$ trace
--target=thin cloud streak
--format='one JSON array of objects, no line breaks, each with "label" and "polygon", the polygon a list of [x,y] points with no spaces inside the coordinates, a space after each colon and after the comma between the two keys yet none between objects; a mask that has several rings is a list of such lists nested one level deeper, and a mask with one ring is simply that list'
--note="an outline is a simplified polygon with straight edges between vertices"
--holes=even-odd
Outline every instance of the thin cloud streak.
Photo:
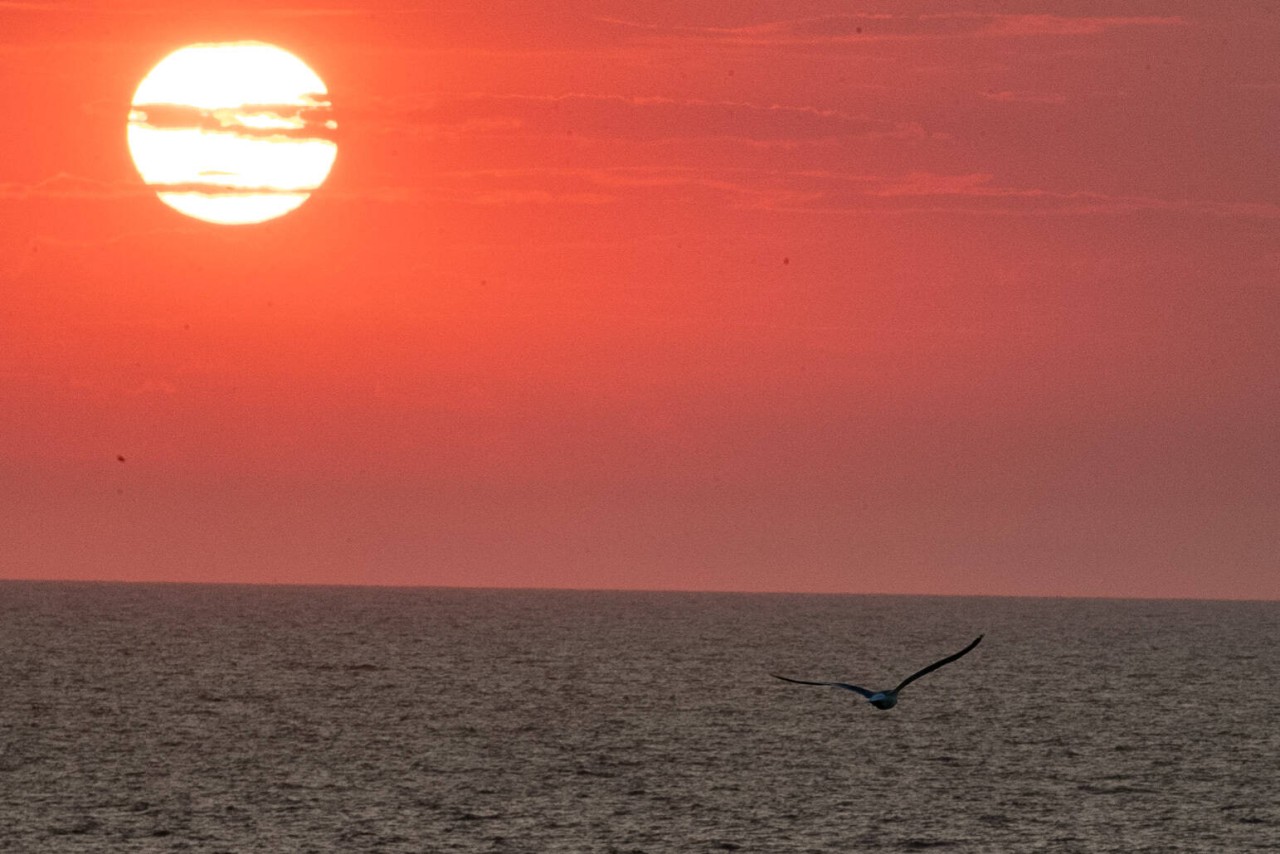
[{"label": "thin cloud streak", "polygon": [[1005,90],[979,92],[980,97],[990,101],[1009,103],[1018,103],[1060,105],[1067,103],[1068,99],[1063,93],[1024,91]]},{"label": "thin cloud streak", "polygon": [[756,146],[776,143],[803,144],[806,140],[838,138],[917,140],[929,137],[928,131],[918,123],[883,119],[834,108],[811,105],[729,100],[575,92],[540,94],[470,92],[437,96],[428,103],[369,103],[356,110],[342,109],[343,124],[382,132],[420,134],[473,132],[508,135],[518,133],[523,137],[571,134],[580,139],[632,141],[721,138],[750,139]]},{"label": "thin cloud streak", "polygon": [[1120,28],[1184,26],[1187,22],[1182,16],[1097,16],[1071,17],[1048,14],[1004,14],[949,13],[936,15],[842,14],[782,20],[732,27],[669,26],[617,18],[599,18],[603,23],[656,34],[659,38],[673,41],[692,40],[729,45],[761,47],[816,47],[872,41],[894,41],[1096,35]]},{"label": "thin cloud streak", "polygon": [[651,204],[706,205],[792,215],[887,213],[900,214],[1026,216],[1130,215],[1144,213],[1262,220],[1280,219],[1280,206],[1266,203],[1213,200],[1177,200],[1151,196],[1112,194],[1086,190],[1064,191],[994,184],[994,176],[983,173],[945,175],[917,173],[896,176],[816,171],[779,172],[765,169],[722,169],[650,166],[601,168],[530,168],[463,170],[439,173],[431,185],[382,197],[387,202],[497,206],[538,205],[606,205],[641,199]]},{"label": "thin cloud streak", "polygon": [[800,114],[849,122],[858,121],[871,121],[867,117],[855,115],[841,110],[803,105],[689,98],[676,98],[665,96],[639,96],[577,92],[541,95],[535,94],[503,94],[474,92],[460,95],[460,99],[552,103],[579,101],[601,103],[615,103],[639,107],[667,106],[721,108],[769,113]]},{"label": "thin cloud streak", "polygon": [[25,200],[35,198],[99,199],[133,197],[152,193],[140,180],[128,182],[106,181],[62,172],[34,182],[0,182],[0,200]]},{"label": "thin cloud streak", "polygon": [[200,183],[192,184],[161,184],[149,185],[138,179],[127,181],[109,181],[64,173],[57,174],[34,182],[0,182],[0,201],[22,202],[34,199],[71,200],[119,200],[152,196],[160,192],[182,192],[263,195],[267,194],[308,195],[322,194],[327,197],[350,200],[378,201],[391,203],[412,201],[418,194],[406,187],[382,186],[356,190],[327,186],[303,190],[267,187],[249,188]]},{"label": "thin cloud streak", "polygon": [[[125,16],[153,16],[173,11],[173,4],[158,4],[154,6],[108,6],[67,3],[12,2],[8,0],[0,0],[0,11],[10,11],[43,14],[102,15]],[[252,17],[298,18],[365,17],[372,11],[368,8],[350,7],[321,8],[315,7],[278,7],[256,8],[249,7],[236,10],[237,15]],[[425,7],[391,7],[376,9],[377,14],[423,14],[431,11]]]},{"label": "thin cloud streak", "polygon": [[[876,212],[1014,216],[1079,215],[1127,215],[1146,212],[1263,220],[1280,220],[1280,204],[1224,200],[1177,200],[1150,196],[1110,194],[1087,190],[1069,191],[998,185],[990,173],[881,175],[813,170],[784,171],[740,168],[714,170],[692,167],[639,166],[603,168],[526,168],[459,170],[438,173],[432,182],[415,187],[391,185],[361,189],[326,187],[310,191],[334,200],[403,204],[442,203],[491,207],[531,205],[597,206],[618,203],[628,196],[647,195],[652,202],[692,203],[686,193],[672,198],[671,191],[697,188],[730,208],[800,214]],[[147,185],[140,182],[111,182],[60,173],[35,183],[0,183],[0,200],[57,199],[122,199],[149,196],[159,192],[185,192],[245,194],[297,194],[301,191],[270,188],[220,188],[209,185]],[[933,205],[920,206],[919,199],[934,199]]]}]

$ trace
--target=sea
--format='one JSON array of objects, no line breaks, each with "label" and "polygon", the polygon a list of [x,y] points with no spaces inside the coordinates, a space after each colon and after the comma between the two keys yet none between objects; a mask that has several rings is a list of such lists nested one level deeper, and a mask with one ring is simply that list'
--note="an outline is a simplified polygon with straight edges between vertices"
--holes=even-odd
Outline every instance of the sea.
[{"label": "sea", "polygon": [[[478,852],[1280,852],[1280,602],[1241,602],[0,582],[0,850],[16,852]],[[769,674],[888,688],[926,664],[964,647],[980,633],[986,638],[971,654],[911,684],[894,710],[878,711],[849,691],[781,682]]]}]

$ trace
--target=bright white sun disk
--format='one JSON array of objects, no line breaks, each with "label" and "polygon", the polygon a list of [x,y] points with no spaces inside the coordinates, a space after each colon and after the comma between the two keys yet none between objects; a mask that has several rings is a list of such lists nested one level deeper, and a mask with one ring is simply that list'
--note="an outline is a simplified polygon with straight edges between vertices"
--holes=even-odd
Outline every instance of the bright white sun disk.
[{"label": "bright white sun disk", "polygon": [[254,223],[277,217],[298,207],[324,182],[335,160],[337,147],[331,138],[334,128],[325,83],[301,60],[280,48],[257,42],[192,45],[171,53],[146,76],[135,93],[127,131],[129,149],[141,176],[166,204],[188,215],[211,222],[226,224]]}]

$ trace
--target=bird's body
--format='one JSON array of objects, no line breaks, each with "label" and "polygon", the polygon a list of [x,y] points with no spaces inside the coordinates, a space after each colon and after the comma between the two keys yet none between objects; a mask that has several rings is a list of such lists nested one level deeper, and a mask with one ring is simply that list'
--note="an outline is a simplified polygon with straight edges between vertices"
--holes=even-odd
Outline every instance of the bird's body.
[{"label": "bird's body", "polygon": [[883,691],[872,691],[850,683],[801,680],[770,674],[781,680],[798,684],[829,686],[854,692],[867,699],[872,706],[880,710],[889,710],[897,705],[899,693],[910,683],[964,656],[974,649],[985,636],[980,635],[961,651],[938,661],[914,673],[905,679],[894,689]]},{"label": "bird's body", "polygon": [[887,692],[879,692],[868,699],[870,704],[876,708],[882,710],[887,710],[893,708],[897,703],[897,691],[891,691]]}]

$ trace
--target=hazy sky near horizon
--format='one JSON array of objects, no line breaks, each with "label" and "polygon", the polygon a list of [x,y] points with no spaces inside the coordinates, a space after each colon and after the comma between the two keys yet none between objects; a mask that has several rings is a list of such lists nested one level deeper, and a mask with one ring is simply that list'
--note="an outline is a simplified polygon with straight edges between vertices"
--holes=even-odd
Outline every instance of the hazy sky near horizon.
[{"label": "hazy sky near horizon", "polygon": [[[0,577],[992,594],[1280,598],[1280,69],[1280,6],[1270,2],[584,2],[192,2],[0,2]],[[302,56],[330,87],[339,149],[331,178],[300,210],[264,225],[228,227],[189,220],[160,203],[137,175],[125,144],[125,123],[136,84],[167,53],[187,43],[241,39],[271,41]]]}]

